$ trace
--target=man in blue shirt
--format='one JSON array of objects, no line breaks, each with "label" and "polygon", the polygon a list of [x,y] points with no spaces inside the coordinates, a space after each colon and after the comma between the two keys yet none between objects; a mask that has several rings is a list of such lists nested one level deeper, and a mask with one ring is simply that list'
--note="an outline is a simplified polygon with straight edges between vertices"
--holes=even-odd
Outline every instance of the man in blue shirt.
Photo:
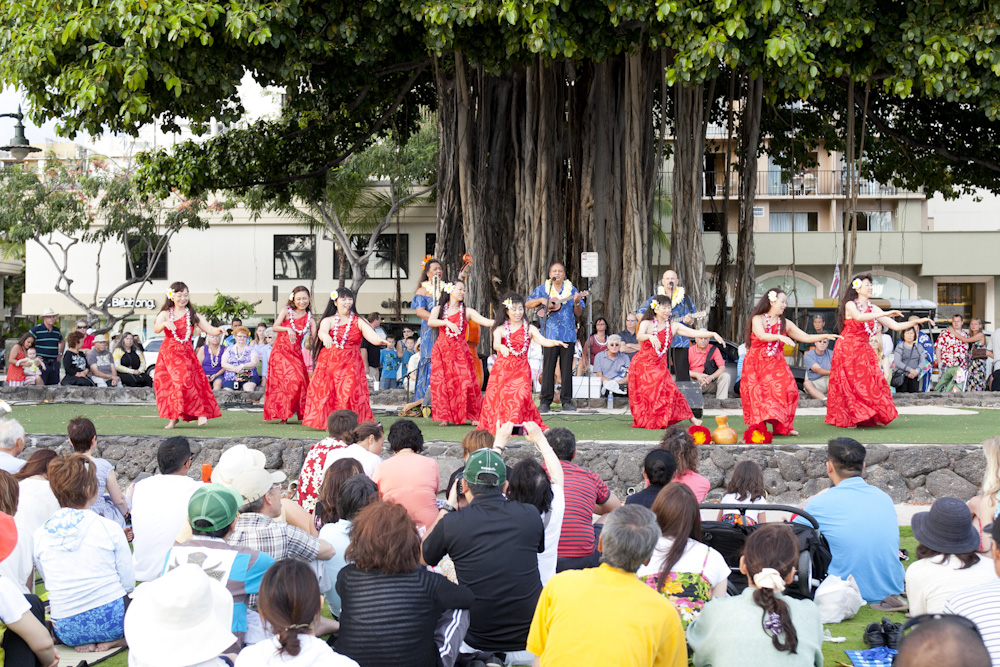
[{"label": "man in blue shirt", "polygon": [[[688,326],[692,326],[694,321],[693,314],[697,311],[691,299],[679,285],[679,279],[675,271],[668,269],[662,274],[661,285],[654,294],[650,296],[638,310],[638,314],[643,314],[649,308],[652,301],[657,295],[670,295],[672,303],[671,320],[679,320]],[[684,336],[675,335],[671,336],[671,354],[672,368],[676,381],[690,381],[688,354],[690,339]]]},{"label": "man in blue shirt", "polygon": [[[818,521],[820,531],[828,541],[833,555],[828,574],[844,577],[853,575],[864,599],[870,603],[880,602],[891,595],[900,594],[904,589],[904,568],[899,559],[899,535],[897,515],[890,497],[879,489],[866,483],[862,478],[866,450],[858,441],[844,437],[829,440],[826,468],[827,474],[835,486],[811,499],[804,509]],[[808,523],[799,517],[797,523]]]},{"label": "man in blue shirt", "polygon": [[36,325],[30,329],[30,333],[35,337],[35,345],[38,357],[43,360],[45,367],[41,375],[45,384],[50,385],[59,384],[60,376],[61,359],[64,348],[63,336],[58,326],[55,325],[56,313],[50,308],[44,311],[42,315],[42,323]]},{"label": "man in blue shirt", "polygon": [[565,278],[565,268],[560,262],[550,265],[548,280],[533,291],[525,304],[525,308],[559,309],[544,311],[540,315],[540,329],[543,336],[568,343],[568,347],[546,347],[542,349],[543,363],[541,377],[540,412],[548,413],[554,397],[554,379],[556,363],[560,362],[561,374],[561,403],[563,411],[571,411],[576,409],[572,403],[574,346],[577,340],[576,317],[582,315],[584,306],[583,294]]}]

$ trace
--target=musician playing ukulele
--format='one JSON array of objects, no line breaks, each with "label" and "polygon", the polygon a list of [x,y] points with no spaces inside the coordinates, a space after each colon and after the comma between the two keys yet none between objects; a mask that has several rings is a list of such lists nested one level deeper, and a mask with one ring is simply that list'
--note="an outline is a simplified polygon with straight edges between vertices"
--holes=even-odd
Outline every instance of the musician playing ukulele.
[{"label": "musician playing ukulele", "polygon": [[547,347],[542,349],[543,363],[539,412],[548,413],[554,397],[554,377],[557,360],[560,365],[562,382],[560,401],[563,411],[571,411],[576,409],[572,402],[573,354],[576,338],[576,317],[583,314],[585,292],[581,292],[567,279],[564,264],[555,263],[550,266],[548,280],[533,291],[526,302],[526,308],[544,308],[539,314],[541,335],[547,338],[568,343],[568,347]]},{"label": "musician playing ukulele", "polygon": [[[657,287],[656,293],[649,297],[638,311],[641,315],[647,310],[652,299],[658,295],[665,295],[671,298],[672,311],[670,317],[674,321],[680,320],[685,326],[693,327],[694,319],[705,316],[705,312],[696,313],[695,308],[690,296],[686,294],[684,288],[679,286],[679,278],[675,271],[668,269],[663,273],[660,286]],[[671,341],[671,366],[675,376],[675,381],[690,381],[688,358],[689,338],[681,335],[674,335]]]}]

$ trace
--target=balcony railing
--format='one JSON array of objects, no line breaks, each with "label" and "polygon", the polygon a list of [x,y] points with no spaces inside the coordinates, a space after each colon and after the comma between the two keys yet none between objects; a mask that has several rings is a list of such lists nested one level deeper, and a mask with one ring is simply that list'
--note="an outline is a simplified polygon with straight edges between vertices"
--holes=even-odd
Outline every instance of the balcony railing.
[{"label": "balcony railing", "polygon": [[[805,170],[794,174],[778,170],[758,171],[755,193],[757,197],[790,197],[794,196],[837,197],[845,196],[847,188],[847,172],[843,170]],[[740,179],[739,174],[732,172],[703,172],[703,196],[707,198],[718,198],[724,196],[725,180],[728,174],[730,181],[730,197],[734,199],[738,198]],[[858,197],[871,197],[896,196],[919,194],[919,191],[913,191],[861,178],[856,180]],[[663,187],[666,194],[672,194],[672,172],[663,172]]]}]

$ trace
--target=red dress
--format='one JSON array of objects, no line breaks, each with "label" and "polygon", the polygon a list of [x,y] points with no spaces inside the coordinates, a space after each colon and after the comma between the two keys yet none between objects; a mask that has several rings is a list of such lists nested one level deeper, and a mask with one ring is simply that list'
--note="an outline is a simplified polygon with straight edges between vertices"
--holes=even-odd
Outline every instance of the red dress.
[{"label": "red dress", "polygon": [[507,357],[498,354],[489,378],[477,427],[495,434],[497,421],[519,424],[530,421],[538,424],[543,430],[547,429],[532,398],[532,384],[525,342],[530,343],[529,325],[525,323],[520,329],[512,333],[509,338],[503,335],[500,342],[513,351]]},{"label": "red dress", "polygon": [[309,314],[305,313],[299,318],[293,320],[289,318],[285,320],[285,326],[294,325],[296,329],[304,329],[304,333],[293,332],[295,336],[295,344],[289,340],[288,332],[277,332],[268,363],[268,376],[266,384],[263,417],[264,421],[275,420],[286,420],[294,416],[302,420],[304,412],[309,379],[302,352],[302,340],[308,330]]},{"label": "red dress", "polygon": [[[693,414],[684,397],[671,377],[668,368],[667,354],[659,355],[647,339],[641,343],[640,348],[631,361],[628,383],[629,403],[633,419],[633,427],[649,429],[662,429],[680,421],[693,418]],[[661,349],[669,352],[670,324],[668,320],[666,327],[656,334],[661,344]]]},{"label": "red dress", "polygon": [[[761,340],[751,333],[751,344],[744,361],[740,390],[744,424],[749,427],[770,423],[775,434],[788,435],[794,428],[793,423],[799,400],[799,392],[794,378],[783,354],[783,343],[777,341],[769,343]],[[766,332],[774,334],[780,333],[780,320],[770,328]]]},{"label": "red dress", "polygon": [[440,329],[431,355],[431,375],[430,382],[432,415],[434,420],[461,424],[479,419],[482,405],[482,393],[476,378],[475,360],[466,340],[465,306],[442,318],[462,326],[458,337],[451,335],[450,329],[444,327]]},{"label": "red dress", "polygon": [[164,341],[158,353],[153,383],[158,413],[161,418],[193,421],[201,417],[214,418],[221,417],[221,412],[205,373],[189,340],[183,343],[178,337],[187,338],[186,318],[182,316],[174,321],[175,331],[164,328]]},{"label": "red dress", "polygon": [[25,358],[25,355],[21,349],[15,359],[8,364],[6,379],[8,386],[21,386],[26,380],[26,376],[21,366],[16,363]]},{"label": "red dress", "polygon": [[[313,428],[326,430],[328,416],[336,410],[347,409],[356,412],[359,423],[373,420],[367,378],[360,352],[361,332],[357,316],[351,316],[345,324],[331,326],[329,334],[336,344],[323,348],[316,360],[314,373],[308,386],[302,423]],[[345,328],[348,328],[346,341],[339,347],[345,334]]]},{"label": "red dress", "polygon": [[839,427],[864,426],[887,424],[898,416],[893,401],[890,388],[882,373],[876,353],[869,342],[869,334],[864,327],[865,323],[857,320],[846,320],[841,335],[843,336],[834,349],[828,386],[826,423]]}]

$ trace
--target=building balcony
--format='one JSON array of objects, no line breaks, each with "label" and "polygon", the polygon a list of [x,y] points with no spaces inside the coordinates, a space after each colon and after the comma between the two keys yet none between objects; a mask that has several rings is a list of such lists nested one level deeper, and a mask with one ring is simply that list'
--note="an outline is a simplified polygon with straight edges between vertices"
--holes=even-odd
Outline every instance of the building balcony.
[{"label": "building balcony", "polygon": [[[805,170],[794,174],[778,170],[758,171],[755,192],[757,198],[771,198],[810,197],[820,198],[845,197],[847,188],[847,170]],[[857,178],[857,191],[859,197],[921,197],[923,192],[908,190],[861,178]],[[703,172],[703,198],[719,198],[724,196],[726,172]],[[740,182],[740,174],[729,171],[730,187],[730,197],[735,201],[738,197]],[[661,184],[663,194],[672,195],[672,172],[663,172]]]}]

